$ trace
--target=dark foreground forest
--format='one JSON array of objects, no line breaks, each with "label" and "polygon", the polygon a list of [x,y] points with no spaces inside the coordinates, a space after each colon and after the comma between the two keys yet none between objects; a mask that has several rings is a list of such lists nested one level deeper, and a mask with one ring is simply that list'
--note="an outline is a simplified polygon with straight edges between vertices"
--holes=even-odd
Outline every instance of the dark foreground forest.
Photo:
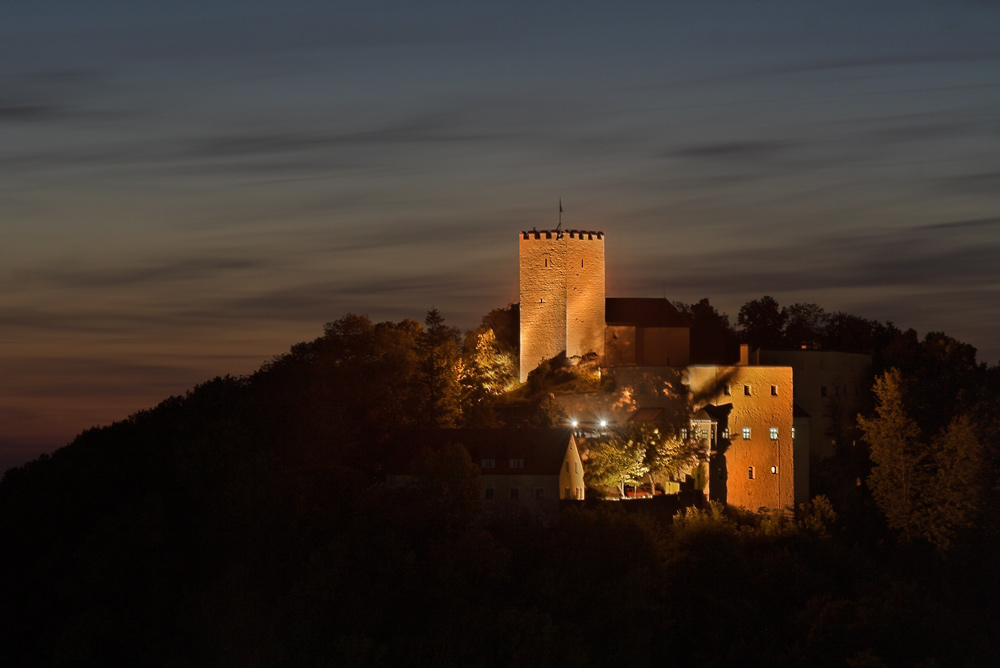
[{"label": "dark foreground forest", "polygon": [[[993,666],[1000,651],[1000,574],[996,531],[996,369],[975,364],[961,371],[927,371],[942,381],[964,384],[932,415],[921,414],[921,428],[936,429],[973,412],[978,468],[959,521],[930,515],[926,503],[902,529],[884,513],[866,484],[873,466],[865,451],[843,451],[822,477],[832,503],[818,498],[792,518],[739,515],[712,506],[673,517],[653,502],[594,502],[570,508],[549,528],[518,521],[484,524],[479,513],[478,472],[459,445],[418,453],[417,482],[411,489],[388,489],[382,484],[398,431],[422,425],[544,426],[554,419],[542,392],[505,400],[490,389],[510,353],[510,320],[498,314],[464,342],[433,311],[426,322],[379,323],[351,315],[328,325],[322,338],[296,346],[246,378],[218,378],[113,425],[84,432],[67,447],[6,474],[0,487],[0,664],[7,666],[589,666],[630,665]],[[930,365],[935,344],[897,331],[876,356],[876,374],[892,354],[914,379]],[[937,521],[951,522],[946,543],[921,528]],[[934,397],[911,388],[903,397],[912,408]],[[874,397],[870,420],[879,419]]]}]

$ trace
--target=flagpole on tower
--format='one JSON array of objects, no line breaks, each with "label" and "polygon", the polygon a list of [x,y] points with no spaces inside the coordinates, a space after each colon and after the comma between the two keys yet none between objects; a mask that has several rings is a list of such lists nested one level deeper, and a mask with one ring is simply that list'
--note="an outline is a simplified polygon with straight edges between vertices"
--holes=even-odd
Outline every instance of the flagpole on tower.
[{"label": "flagpole on tower", "polygon": [[561,219],[563,211],[563,205],[562,207],[561,196],[559,199],[559,224],[561,228]]}]

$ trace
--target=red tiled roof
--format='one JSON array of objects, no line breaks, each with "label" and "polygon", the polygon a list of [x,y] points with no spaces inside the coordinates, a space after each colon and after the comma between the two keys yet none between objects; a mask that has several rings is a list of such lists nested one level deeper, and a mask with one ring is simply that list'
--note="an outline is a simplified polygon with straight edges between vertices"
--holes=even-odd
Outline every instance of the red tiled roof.
[{"label": "red tiled roof", "polygon": [[633,325],[643,327],[690,327],[689,321],[667,300],[660,298],[606,298],[605,309],[605,320],[608,325]]}]

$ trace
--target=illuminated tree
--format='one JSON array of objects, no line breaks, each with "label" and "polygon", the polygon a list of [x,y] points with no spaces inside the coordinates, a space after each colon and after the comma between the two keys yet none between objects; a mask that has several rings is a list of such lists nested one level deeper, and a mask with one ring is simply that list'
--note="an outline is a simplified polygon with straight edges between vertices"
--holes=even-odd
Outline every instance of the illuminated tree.
[{"label": "illuminated tree", "polygon": [[586,464],[590,484],[599,487],[616,487],[621,497],[625,496],[624,485],[638,485],[651,468],[646,462],[648,449],[654,447],[655,433],[643,425],[629,425],[612,433],[604,439],[598,441],[591,446]]},{"label": "illuminated tree", "polygon": [[877,404],[874,417],[868,418],[858,416],[859,425],[870,448],[870,456],[874,465],[868,480],[874,498],[890,528],[902,535],[905,540],[912,540],[922,533],[921,529],[928,521],[929,503],[926,494],[932,482],[931,469],[933,462],[926,447],[919,439],[919,430],[913,420],[906,414],[903,401],[904,393],[902,376],[898,370],[892,369],[876,380],[874,388]]},{"label": "illuminated tree", "polygon": [[649,445],[647,449],[646,460],[651,475],[665,475],[673,477],[677,477],[690,471],[699,464],[708,460],[708,443],[704,440],[692,437],[684,438],[678,434],[671,434],[661,435],[654,432],[648,440]]},{"label": "illuminated tree", "polygon": [[933,441],[934,458],[937,470],[933,480],[932,496],[934,520],[926,527],[925,536],[930,542],[943,549],[950,547],[955,537],[962,531],[974,527],[980,510],[979,505],[980,479],[983,469],[983,449],[969,416],[961,416],[954,419]]},{"label": "illuminated tree", "polygon": [[873,495],[889,526],[907,541],[921,538],[941,549],[948,549],[959,532],[972,527],[979,511],[979,499],[982,487],[983,450],[971,419],[966,416],[958,416],[929,441],[921,440],[919,427],[904,409],[905,391],[901,372],[894,368],[876,380],[875,391],[878,404],[873,418],[859,417],[859,424],[870,447],[874,467],[868,481]]}]

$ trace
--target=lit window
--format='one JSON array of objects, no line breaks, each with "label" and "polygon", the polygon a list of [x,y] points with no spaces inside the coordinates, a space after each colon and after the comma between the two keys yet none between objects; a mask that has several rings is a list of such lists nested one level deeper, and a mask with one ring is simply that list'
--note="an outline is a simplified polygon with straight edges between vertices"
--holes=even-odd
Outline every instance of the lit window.
[{"label": "lit window", "polygon": [[681,438],[685,440],[689,439],[688,438],[688,429],[686,428],[682,428],[681,431]]},{"label": "lit window", "polygon": [[493,488],[489,487],[488,487],[483,490],[484,492],[484,499],[487,500],[492,500],[494,497],[494,492]]},{"label": "lit window", "polygon": [[482,459],[480,466],[483,469],[492,469],[496,467],[496,463],[495,459]]},{"label": "lit window", "polygon": [[754,478],[754,468],[755,467],[751,466],[748,469],[748,479],[753,480]]},{"label": "lit window", "polygon": [[773,440],[777,440],[778,438],[778,428],[774,427],[771,427],[769,431],[770,431],[770,439]]},{"label": "lit window", "polygon": [[519,489],[517,488],[510,488],[509,491],[509,498],[512,500],[517,500],[519,497]]},{"label": "lit window", "polygon": [[510,469],[524,469],[524,459],[510,459],[509,464]]},{"label": "lit window", "polygon": [[707,439],[708,437],[708,433],[707,429],[700,429],[699,428],[698,433],[700,439]]},{"label": "lit window", "polygon": [[723,429],[722,434],[722,438],[727,439],[731,438],[730,437],[730,432],[728,427],[727,427]]},{"label": "lit window", "polygon": [[748,440],[751,438],[751,428],[745,426],[742,430],[742,435],[743,439]]},{"label": "lit window", "polygon": [[793,441],[795,438],[795,429],[796,428],[792,427],[791,434]]},{"label": "lit window", "polygon": [[771,473],[773,474],[777,474],[777,467],[775,466],[771,466]]},{"label": "lit window", "polygon": [[536,488],[535,491],[535,498],[540,500],[544,498],[544,488]]},{"label": "lit window", "polygon": [[749,385],[744,385],[744,392],[745,396],[751,396],[751,386]]},{"label": "lit window", "polygon": [[778,389],[776,385],[771,385],[771,395],[776,397],[778,393],[777,389]]}]

